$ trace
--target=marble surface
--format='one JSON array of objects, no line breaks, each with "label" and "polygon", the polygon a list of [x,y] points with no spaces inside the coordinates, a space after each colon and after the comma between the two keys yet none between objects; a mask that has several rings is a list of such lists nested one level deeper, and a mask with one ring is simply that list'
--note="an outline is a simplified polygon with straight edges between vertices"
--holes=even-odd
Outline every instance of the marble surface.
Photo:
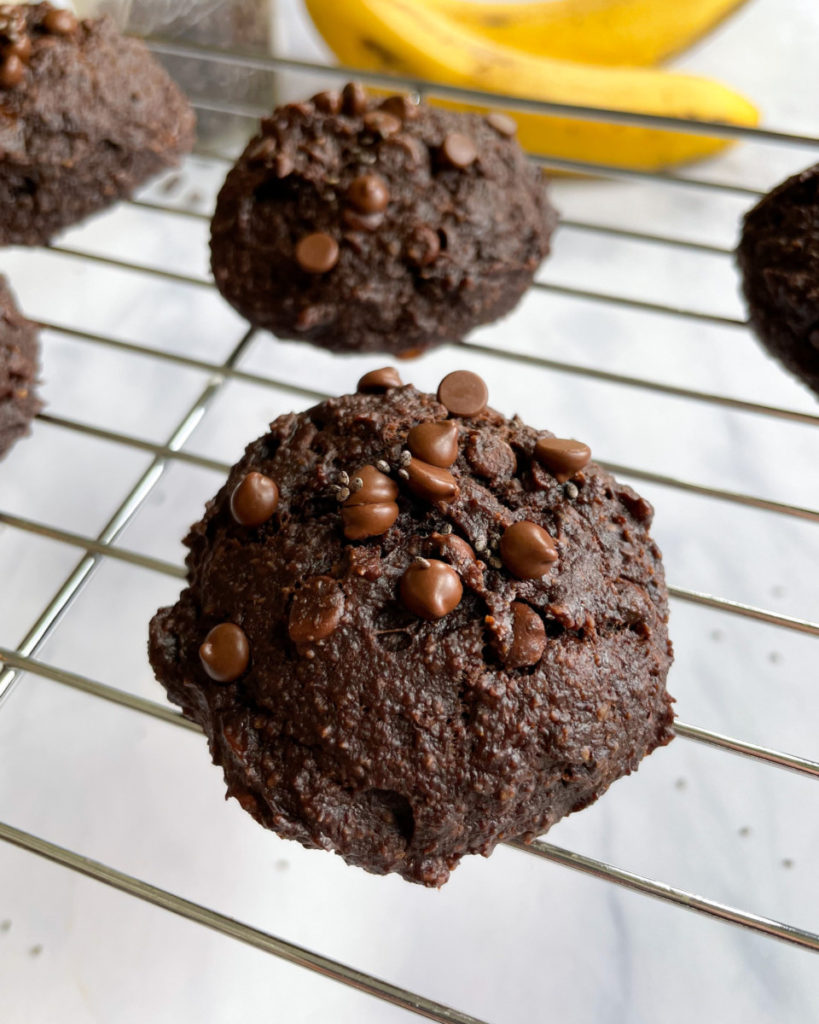
[{"label": "marble surface", "polygon": [[[815,956],[502,847],[490,859],[468,858],[439,893],[372,876],[264,832],[224,796],[220,773],[209,764],[203,738],[27,674],[0,711],[0,819],[322,953],[499,1024],[558,1019],[569,1024],[689,1024],[693,1020],[769,1024],[819,1019],[819,963]],[[744,329],[535,292],[504,322],[476,333],[472,350],[442,349],[402,368],[405,378],[432,390],[445,371],[466,365],[486,375],[495,407],[540,426],[585,439],[601,459],[818,509],[817,428],[510,361],[492,350],[512,351],[817,414],[816,400],[764,356]],[[11,1024],[276,1021],[363,1024],[408,1020],[408,1015],[0,843],[0,1020]],[[718,900],[814,930],[819,929],[819,791],[812,781],[677,738],[592,808],[554,827],[548,838],[557,844]],[[671,624],[677,656],[669,681],[681,720],[813,758],[819,757],[818,639],[674,601]],[[657,508],[656,529],[672,583],[819,621],[819,525],[637,481]],[[66,253],[5,251],[0,258],[28,315],[207,361],[222,362],[243,335],[244,325],[210,289],[94,264]],[[208,373],[45,331],[43,389],[49,414],[163,443],[208,382]],[[147,453],[41,422],[0,467],[0,510],[87,535],[97,533],[151,461]],[[755,0],[681,63],[735,82],[759,98],[770,126],[815,133],[817,11],[813,0]],[[106,559],[38,653],[41,660],[160,702],[145,656],[146,623],[156,606],[174,600],[179,581]],[[542,280],[664,302],[730,317],[743,316],[731,259],[562,228]],[[654,184],[597,184],[563,180],[553,190],[564,216],[731,246],[748,197]],[[124,205],[63,236],[65,247],[206,278],[206,222]],[[14,647],[78,560],[76,549],[0,525],[0,644]],[[184,555],[179,539],[221,481],[217,472],[174,461],[119,540],[126,548],[178,563]],[[185,449],[229,463],[275,414],[308,404],[297,394],[236,380],[226,383],[191,435]],[[336,357],[259,335],[240,359],[240,368],[290,384],[338,392],[380,360]],[[745,145],[695,173],[762,188],[815,159],[807,149]],[[180,177],[150,187],[148,197],[206,213],[225,166],[193,158]],[[320,53],[293,6],[282,5],[282,27],[293,53]],[[292,77],[278,84],[284,93],[303,93],[314,85]]]}]

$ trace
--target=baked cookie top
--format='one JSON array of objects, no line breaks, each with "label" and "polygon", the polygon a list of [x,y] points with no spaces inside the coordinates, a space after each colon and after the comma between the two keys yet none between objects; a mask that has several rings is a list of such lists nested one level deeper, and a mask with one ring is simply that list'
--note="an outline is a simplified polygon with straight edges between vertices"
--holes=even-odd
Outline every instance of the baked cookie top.
[{"label": "baked cookie top", "polygon": [[225,297],[251,322],[286,337],[307,340],[338,351],[388,351],[408,354],[461,337],[473,327],[503,315],[516,304],[548,251],[556,216],[547,199],[542,173],[527,160],[515,139],[515,123],[500,115],[480,116],[432,108],[398,95],[380,99],[351,83],[341,93],[329,92],[278,108],[262,125],[228,176],[220,194],[212,224],[212,264],[216,282]]},{"label": "baked cookie top", "polygon": [[334,849],[352,864],[439,886],[464,853],[488,853],[503,838],[540,835],[561,816],[588,804],[657,745],[670,741],[672,716],[664,681],[672,658],[667,633],[667,596],[660,554],[649,533],[652,506],[591,461],[586,445],[527,427],[488,408],[486,384],[469,371],[447,375],[435,396],[401,384],[395,370],[385,369],[363,377],[358,392],[273,421],[268,434],[252,443],[187,539],[189,586],[175,607],[161,610],[151,624],[150,659],[173,701],[204,728],[232,795],[263,824],[306,845]]}]

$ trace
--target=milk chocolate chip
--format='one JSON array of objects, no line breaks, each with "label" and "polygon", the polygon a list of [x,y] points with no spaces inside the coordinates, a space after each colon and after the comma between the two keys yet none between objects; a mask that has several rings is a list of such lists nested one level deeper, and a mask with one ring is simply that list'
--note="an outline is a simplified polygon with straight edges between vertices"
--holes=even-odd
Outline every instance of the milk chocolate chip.
[{"label": "milk chocolate chip", "polygon": [[413,427],[409,432],[407,440],[408,446],[413,455],[427,463],[437,467],[448,468],[456,461],[458,453],[458,426],[453,420],[440,422],[426,422]]},{"label": "milk chocolate chip", "polygon": [[366,112],[368,108],[368,96],[366,91],[360,83],[351,82],[345,85],[342,91],[342,107],[343,113],[349,116],[358,116]]},{"label": "milk chocolate chip", "polygon": [[55,9],[49,11],[45,16],[42,22],[42,26],[45,31],[55,35],[66,36],[71,34],[78,28],[78,21],[72,12],[62,9]]},{"label": "milk chocolate chip", "polygon": [[441,154],[444,162],[453,168],[460,170],[468,168],[477,158],[477,149],[474,142],[470,137],[459,132],[450,132],[445,138],[441,148]]},{"label": "milk chocolate chip", "polygon": [[21,83],[25,74],[25,65],[19,56],[13,53],[11,53],[4,58],[0,64],[0,87],[5,88],[13,88]]},{"label": "milk chocolate chip", "polygon": [[342,106],[342,98],[341,93],[336,90],[327,90],[318,93],[311,98],[311,101],[318,110],[324,113],[336,115],[341,112]]},{"label": "milk chocolate chip", "polygon": [[536,443],[534,455],[537,460],[554,475],[558,482],[564,483],[587,465],[591,457],[590,448],[584,443],[571,439],[549,438],[542,438]]},{"label": "milk chocolate chip", "polygon": [[534,609],[521,602],[514,602],[511,607],[513,639],[504,658],[504,664],[511,668],[519,668],[534,665],[540,660],[546,644],[546,633],[543,621]]},{"label": "milk chocolate chip", "polygon": [[404,94],[397,94],[388,97],[383,100],[379,106],[383,110],[402,121],[415,120],[419,114],[418,104],[413,101],[410,97]]},{"label": "milk chocolate chip", "polygon": [[333,237],[320,231],[306,236],[300,240],[296,247],[296,260],[301,268],[307,273],[319,275],[329,272],[336,265],[339,255],[339,249],[338,244]]},{"label": "milk chocolate chip", "polygon": [[485,409],[488,399],[488,389],[483,379],[476,374],[469,371],[462,370],[453,372],[444,377],[440,383],[437,394],[438,399],[448,410],[453,415],[467,417],[475,416]]},{"label": "milk chocolate chip", "polygon": [[332,634],[338,626],[344,611],[344,595],[336,580],[328,576],[316,576],[306,581],[304,585],[294,596],[289,616],[288,631],[293,642],[298,644],[311,643],[325,638]]},{"label": "milk chocolate chip", "polygon": [[258,526],[269,520],[277,508],[279,500],[279,489],[274,480],[258,472],[251,472],[245,476],[232,493],[229,506],[234,519],[241,525],[249,527]]},{"label": "milk chocolate chip", "polygon": [[221,683],[232,682],[244,673],[249,663],[250,651],[247,637],[240,627],[232,623],[223,623],[211,629],[199,649],[200,660],[205,671],[212,680]]},{"label": "milk chocolate chip", "polygon": [[362,376],[358,382],[357,389],[358,393],[382,393],[392,388],[401,387],[403,383],[396,369],[392,367],[384,367],[369,372]]},{"label": "milk chocolate chip", "polygon": [[500,553],[504,566],[516,577],[521,580],[532,579],[543,576],[558,559],[558,552],[554,541],[547,531],[531,521],[522,521],[513,524],[505,530],[500,543]]},{"label": "milk chocolate chip", "polygon": [[432,465],[413,457],[405,468],[408,479],[408,485],[415,495],[425,500],[451,503],[459,497],[460,490],[456,481],[452,474],[446,469]]},{"label": "milk chocolate chip", "polygon": [[347,191],[347,199],[361,214],[372,214],[379,213],[385,209],[389,202],[389,190],[385,181],[380,175],[373,173],[358,176],[351,183]]},{"label": "milk chocolate chip", "polygon": [[446,563],[436,560],[418,559],[409,566],[402,577],[400,585],[400,595],[402,602],[409,611],[423,619],[430,620],[442,618],[458,606],[462,597],[462,585],[456,571]]},{"label": "milk chocolate chip", "polygon": [[351,540],[360,540],[384,534],[397,519],[399,510],[395,500],[398,494],[398,487],[392,479],[371,465],[366,465],[355,472],[350,481],[350,493],[341,511],[345,537]]},{"label": "milk chocolate chip", "polygon": [[510,117],[500,112],[491,112],[486,119],[488,124],[501,135],[507,137],[513,137],[517,132],[517,123]]},{"label": "milk chocolate chip", "polygon": [[365,129],[383,138],[386,138],[395,134],[400,131],[402,126],[401,122],[398,118],[387,112],[382,110],[376,110],[366,113],[363,117],[363,122]]}]

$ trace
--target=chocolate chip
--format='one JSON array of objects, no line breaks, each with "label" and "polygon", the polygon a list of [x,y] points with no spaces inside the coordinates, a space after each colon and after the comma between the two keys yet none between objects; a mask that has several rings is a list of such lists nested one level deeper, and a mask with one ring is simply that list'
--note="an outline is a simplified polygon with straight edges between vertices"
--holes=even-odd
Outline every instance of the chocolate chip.
[{"label": "chocolate chip", "polygon": [[390,366],[370,371],[360,378],[357,387],[357,392],[371,394],[382,393],[392,388],[404,386],[396,368]]},{"label": "chocolate chip", "polygon": [[318,232],[306,236],[300,240],[296,247],[296,259],[300,267],[306,272],[312,274],[323,274],[329,272],[336,265],[339,255],[339,246],[333,237],[327,234]]},{"label": "chocolate chip", "polygon": [[461,582],[456,571],[444,562],[430,559],[412,563],[403,574],[400,584],[400,596],[403,604],[410,612],[426,620],[440,619],[456,608],[461,601],[463,590]]},{"label": "chocolate chip", "polygon": [[19,56],[12,53],[5,57],[0,64],[0,87],[5,88],[13,88],[21,83],[25,74],[25,65]]},{"label": "chocolate chip", "polygon": [[400,120],[391,114],[381,110],[367,112],[363,117],[363,123],[365,128],[372,133],[381,137],[385,138],[395,134],[401,130],[402,125]]},{"label": "chocolate chip", "polygon": [[458,453],[458,439],[459,433],[457,423],[451,420],[440,422],[428,422],[416,425],[409,431],[407,442],[412,454],[419,459],[436,467],[449,468],[456,461]]},{"label": "chocolate chip", "polygon": [[232,682],[244,673],[249,663],[250,651],[247,636],[239,626],[229,622],[220,624],[210,630],[199,649],[199,656],[204,669],[210,678],[217,682],[223,683]]},{"label": "chocolate chip", "polygon": [[340,92],[336,90],[327,90],[318,93],[311,97],[311,101],[316,109],[324,113],[336,115],[342,110],[342,97]]},{"label": "chocolate chip", "polygon": [[359,116],[367,111],[369,104],[368,96],[366,91],[360,83],[351,82],[344,86],[342,93],[342,108],[344,113],[350,116]]},{"label": "chocolate chip", "polygon": [[9,43],[2,49],[5,56],[15,55],[27,64],[31,55],[32,46],[30,37],[27,35],[23,35],[18,39]]},{"label": "chocolate chip", "polygon": [[469,417],[478,415],[486,407],[488,399],[488,389],[483,379],[476,374],[469,371],[462,370],[453,372],[444,377],[439,386],[437,394],[438,401],[442,403],[452,415]]},{"label": "chocolate chip", "polygon": [[466,540],[452,533],[432,533],[429,540],[434,544],[437,551],[444,557],[448,557],[458,561],[475,561],[476,557],[472,548]]},{"label": "chocolate chip", "polygon": [[394,501],[398,495],[398,487],[394,480],[371,465],[365,465],[352,474],[352,479],[359,478],[363,482],[348,499],[347,504],[351,506]]},{"label": "chocolate chip", "polygon": [[517,132],[517,123],[510,117],[500,112],[492,112],[486,118],[487,124],[504,137],[513,137]]},{"label": "chocolate chip", "polygon": [[414,494],[421,499],[433,502],[440,501],[451,503],[459,497],[460,489],[453,475],[446,469],[435,466],[413,457],[406,468],[408,485]]},{"label": "chocolate chip", "polygon": [[42,26],[45,31],[55,35],[66,36],[71,34],[78,28],[78,20],[70,11],[63,9],[55,9],[49,11],[43,19]]},{"label": "chocolate chip", "polygon": [[365,465],[353,474],[350,486],[351,490],[342,510],[345,538],[352,540],[360,540],[385,533],[397,519],[399,510],[395,500],[398,494],[398,487],[394,480],[371,465]]},{"label": "chocolate chip", "polygon": [[540,660],[546,644],[546,633],[544,624],[540,616],[529,606],[521,602],[515,602],[511,605],[512,621],[512,641],[503,659],[506,666],[512,668],[519,668],[534,665]]},{"label": "chocolate chip", "polygon": [[564,483],[587,465],[591,457],[590,448],[584,443],[571,439],[549,438],[540,438],[536,444],[534,454],[536,459],[554,475],[558,482]]},{"label": "chocolate chip", "polygon": [[380,175],[373,173],[358,176],[351,183],[347,191],[347,199],[358,211],[364,214],[379,213],[387,207],[390,197],[389,191],[386,183]]},{"label": "chocolate chip", "polygon": [[371,537],[383,535],[395,522],[399,513],[398,505],[394,502],[384,502],[352,506],[346,505],[342,510],[342,519],[344,526],[344,536],[350,540],[361,540]]},{"label": "chocolate chip", "polygon": [[369,214],[362,214],[351,208],[344,208],[341,215],[344,225],[354,231],[374,232],[380,228],[384,219],[384,214],[380,212]]},{"label": "chocolate chip", "polygon": [[544,575],[558,559],[558,552],[554,541],[545,529],[530,521],[520,521],[507,528],[502,536],[500,544],[500,553],[504,566],[516,577],[521,580],[538,578]]},{"label": "chocolate chip", "polygon": [[437,232],[426,226],[419,226],[414,228],[406,244],[406,255],[409,262],[419,268],[425,267],[435,262],[440,252],[440,242]]},{"label": "chocolate chip", "polygon": [[405,94],[396,94],[386,98],[380,103],[379,108],[396,117],[403,121],[413,120],[417,118],[419,114],[419,108],[418,104]]},{"label": "chocolate chip", "polygon": [[458,132],[449,132],[445,138],[441,147],[441,154],[444,162],[453,168],[461,170],[468,168],[477,158],[477,149],[473,140],[468,136]]},{"label": "chocolate chip", "polygon": [[317,576],[307,580],[294,596],[289,615],[288,634],[295,644],[312,643],[330,636],[339,625],[344,611],[344,595],[336,580],[328,576]]},{"label": "chocolate chip", "polygon": [[249,472],[233,491],[230,500],[230,509],[235,521],[241,525],[249,527],[259,526],[269,520],[277,508],[279,500],[279,488],[273,479],[259,472]]}]

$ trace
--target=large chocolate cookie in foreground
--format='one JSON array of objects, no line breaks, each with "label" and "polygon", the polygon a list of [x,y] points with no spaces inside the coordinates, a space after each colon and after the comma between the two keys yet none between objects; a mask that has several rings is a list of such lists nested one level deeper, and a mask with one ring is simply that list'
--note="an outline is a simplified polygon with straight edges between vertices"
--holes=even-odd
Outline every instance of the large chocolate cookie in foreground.
[{"label": "large chocolate cookie in foreground", "polygon": [[768,351],[819,396],[819,164],[783,182],[745,216],[742,236],[737,254],[752,327]]},{"label": "large chocolate cookie in foreground", "polygon": [[42,405],[35,394],[35,384],[37,373],[39,344],[35,325],[23,317],[17,308],[12,294],[5,279],[0,276],[0,459],[6,453],[13,443],[27,432],[31,421]]},{"label": "large chocolate cookie in foreground", "polygon": [[308,341],[336,351],[383,351],[412,354],[444,342],[458,340],[477,325],[497,319],[515,307],[547,252],[556,215],[547,201],[542,173],[527,160],[514,138],[515,123],[499,115],[483,117],[428,108],[396,95],[380,101],[351,84],[341,93],[322,93],[309,102],[284,105],[268,117],[224,182],[212,224],[212,263],[216,284],[226,299],[250,322],[284,337]]},{"label": "large chocolate cookie in foreground", "polygon": [[366,375],[357,394],[332,399],[304,413],[281,416],[247,452],[187,539],[189,584],[174,607],[160,610],[150,625],[150,659],[170,698],[207,732],[213,757],[223,768],[229,792],[262,824],[307,846],[335,850],[348,862],[377,873],[396,872],[411,881],[439,887],[465,853],[488,853],[504,838],[538,836],[565,814],[586,807],[658,745],[671,740],[672,711],[665,684],[672,654],[667,634],[667,596],[660,553],[649,535],[652,506],[591,461],[587,446],[529,428],[486,407],[486,387],[473,373],[450,374],[435,397],[400,384],[394,369]]},{"label": "large chocolate cookie in foreground", "polygon": [[70,12],[42,3],[30,5],[0,4],[0,245],[37,245],[46,243],[56,232],[127,195],[141,182],[174,164],[194,143],[194,115],[187,101],[141,41],[121,36],[108,18],[80,21]]}]

